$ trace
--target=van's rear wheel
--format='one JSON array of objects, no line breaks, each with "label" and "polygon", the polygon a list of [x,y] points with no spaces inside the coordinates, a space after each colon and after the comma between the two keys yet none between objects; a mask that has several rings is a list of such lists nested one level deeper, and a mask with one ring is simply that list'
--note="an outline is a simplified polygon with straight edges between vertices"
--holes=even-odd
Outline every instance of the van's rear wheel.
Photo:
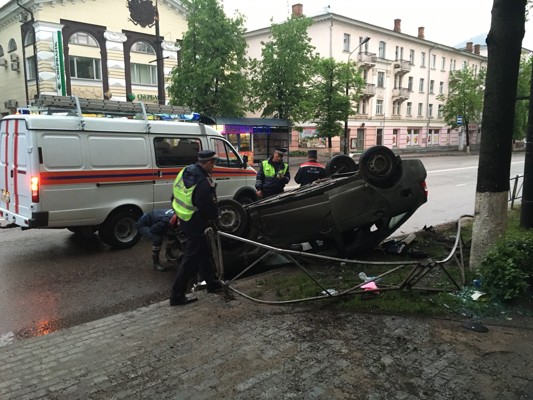
[{"label": "van's rear wheel", "polygon": [[140,211],[132,208],[123,208],[113,212],[100,227],[98,231],[101,240],[106,244],[115,249],[124,249],[132,247],[139,241],[140,237],[136,229],[135,224],[142,214]]}]

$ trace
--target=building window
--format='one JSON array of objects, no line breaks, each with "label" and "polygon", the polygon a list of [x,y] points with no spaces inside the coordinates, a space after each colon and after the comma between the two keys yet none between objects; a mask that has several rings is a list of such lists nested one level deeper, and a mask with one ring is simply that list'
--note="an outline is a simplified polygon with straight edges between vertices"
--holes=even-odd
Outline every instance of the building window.
[{"label": "building window", "polygon": [[384,72],[378,72],[377,85],[378,87],[383,88],[384,86],[384,79],[385,75]]},{"label": "building window", "polygon": [[439,94],[443,94],[444,90],[444,82],[440,82],[439,85]]},{"label": "building window", "polygon": [[350,52],[350,41],[351,37],[350,34],[344,33],[343,46],[343,50],[346,52]]},{"label": "building window", "polygon": [[430,80],[430,85],[429,92],[430,94],[434,94],[434,80]]},{"label": "building window", "polygon": [[426,63],[426,54],[425,52],[421,52],[421,67],[425,67]]},{"label": "building window", "polygon": [[428,107],[428,117],[432,117],[433,115],[433,104],[429,104]]},{"label": "building window", "polygon": [[70,37],[69,42],[70,44],[74,44],[87,46],[94,47],[99,47],[96,41],[93,36],[87,33],[83,32],[76,32]]},{"label": "building window", "polygon": [[446,58],[444,57],[442,57],[441,70],[444,71],[445,71],[446,65]]},{"label": "building window", "polygon": [[26,72],[27,80],[35,80],[36,78],[36,73],[35,75],[36,67],[36,60],[35,56],[31,56],[27,58],[26,59]]},{"label": "building window", "polygon": [[380,41],[379,44],[379,52],[378,57],[382,59],[385,59],[386,51],[386,44],[384,41]]},{"label": "building window", "polygon": [[8,53],[11,52],[12,52],[17,50],[17,46],[15,40],[12,38],[11,38],[8,43]]},{"label": "building window", "polygon": [[415,61],[415,51],[411,49],[410,51],[409,60],[411,65],[414,65]]},{"label": "building window", "polygon": [[408,88],[409,92],[413,92],[413,77],[409,77],[408,80]]},{"label": "building window", "polygon": [[0,44],[0,57],[3,57],[4,55],[4,51],[2,46]]},{"label": "building window", "polygon": [[134,52],[146,54],[155,55],[156,54],[154,48],[149,44],[145,42],[136,42],[132,47],[131,51]]},{"label": "building window", "polygon": [[403,54],[404,48],[399,46],[396,46],[395,55],[395,59],[396,61],[400,60],[403,60]]},{"label": "building window", "polygon": [[464,70],[467,69],[468,65],[468,62],[467,61],[463,61],[462,65],[462,69]]},{"label": "building window", "polygon": [[377,100],[376,105],[376,115],[383,115],[383,100]]},{"label": "building window", "polygon": [[436,55],[432,54],[431,57],[431,69],[436,69]]},{"label": "building window", "polygon": [[424,92],[424,78],[420,78],[419,85],[419,92],[422,93]]},{"label": "building window", "polygon": [[33,29],[26,34],[26,35],[24,39],[24,46],[26,46],[33,45],[35,41],[35,37]]},{"label": "building window", "polygon": [[412,102],[407,102],[406,109],[406,115],[408,116],[412,116]]},{"label": "building window", "polygon": [[[368,44],[369,46],[368,40],[364,45],[364,52],[367,53],[368,53]],[[360,44],[364,41],[365,37],[359,37],[359,44]],[[359,49],[359,53],[362,53],[363,51],[363,46],[360,46]]]},{"label": "building window", "polygon": [[417,114],[419,117],[423,115],[423,103],[418,103],[418,112]]},{"label": "building window", "polygon": [[398,137],[399,129],[393,129],[392,144],[394,147],[398,146]]},{"label": "building window", "polygon": [[143,64],[135,64],[131,63],[131,79],[133,84],[145,85],[149,85],[156,86],[157,84],[157,70],[156,66]]},{"label": "building window", "polygon": [[399,102],[395,102],[393,105],[393,114],[395,115],[399,115],[400,113],[401,103]]},{"label": "building window", "polygon": [[361,103],[361,113],[364,115],[368,114],[367,113],[367,108],[368,102],[366,100],[362,100]]},{"label": "building window", "polygon": [[442,118],[443,116],[443,105],[438,105],[438,118]]},{"label": "building window", "polygon": [[100,60],[91,58],[75,56],[69,56],[70,69],[70,73],[71,77],[76,78],[82,79],[101,80]]}]

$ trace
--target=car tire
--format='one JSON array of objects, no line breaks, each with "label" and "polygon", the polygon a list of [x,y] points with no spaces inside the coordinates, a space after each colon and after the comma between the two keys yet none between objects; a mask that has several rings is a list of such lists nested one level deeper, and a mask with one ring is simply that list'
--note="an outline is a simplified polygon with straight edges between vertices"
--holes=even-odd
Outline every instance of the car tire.
[{"label": "car tire", "polygon": [[401,160],[396,156],[392,150],[385,146],[374,146],[363,153],[360,158],[359,163],[359,173],[362,179],[366,182],[377,187],[386,189],[391,187],[399,181],[401,177]]},{"label": "car tire", "polygon": [[98,230],[99,237],[104,243],[115,249],[124,249],[133,247],[139,240],[140,236],[137,231],[135,224],[142,214],[141,211],[128,207],[126,208],[119,209],[110,214]]},{"label": "car tire", "polygon": [[246,211],[240,203],[234,200],[228,199],[218,201],[218,205],[220,216],[218,222],[218,228],[223,232],[237,236],[242,236],[248,231],[248,215]]},{"label": "car tire", "polygon": [[358,166],[355,162],[349,155],[340,154],[333,157],[327,164],[325,168],[326,176],[338,175],[343,173],[354,172],[358,170]]}]

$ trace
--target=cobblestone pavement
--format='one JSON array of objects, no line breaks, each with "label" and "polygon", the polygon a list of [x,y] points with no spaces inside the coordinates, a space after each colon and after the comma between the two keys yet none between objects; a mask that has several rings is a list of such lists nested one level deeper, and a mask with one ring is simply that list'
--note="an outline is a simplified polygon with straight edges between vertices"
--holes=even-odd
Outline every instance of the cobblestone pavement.
[{"label": "cobblestone pavement", "polygon": [[44,336],[23,340],[0,349],[0,399],[230,399],[533,399],[533,327],[514,328],[490,325],[488,333],[478,333],[462,327],[462,321],[410,318],[327,311],[315,308],[275,307],[253,303],[240,297],[228,302],[222,296],[200,292],[198,302],[182,307],[171,307],[165,302],[88,323]]}]

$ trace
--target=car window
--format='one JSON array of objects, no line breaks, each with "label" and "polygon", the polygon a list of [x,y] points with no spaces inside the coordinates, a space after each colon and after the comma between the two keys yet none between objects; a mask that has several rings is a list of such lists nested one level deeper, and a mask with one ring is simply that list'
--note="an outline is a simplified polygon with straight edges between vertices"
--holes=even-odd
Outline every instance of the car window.
[{"label": "car window", "polygon": [[241,168],[241,163],[240,159],[238,155],[229,143],[221,139],[212,139],[213,147],[216,152],[217,156],[216,166],[222,167],[237,168]]},{"label": "car window", "polygon": [[194,164],[197,160],[197,153],[202,149],[200,140],[197,138],[180,138],[158,137],[154,139],[154,143],[156,162],[157,166],[162,167],[167,167],[184,166]]}]

